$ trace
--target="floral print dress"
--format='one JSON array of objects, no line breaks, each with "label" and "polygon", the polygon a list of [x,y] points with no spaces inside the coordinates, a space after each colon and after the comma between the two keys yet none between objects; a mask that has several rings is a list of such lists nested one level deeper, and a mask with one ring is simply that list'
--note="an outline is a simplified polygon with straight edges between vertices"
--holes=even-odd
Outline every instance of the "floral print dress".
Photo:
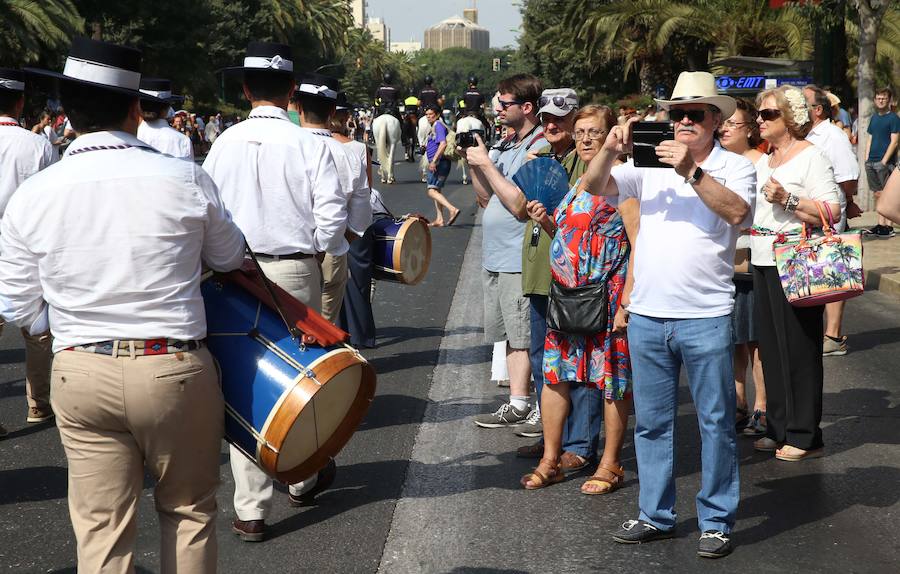
[{"label": "floral print dress", "polygon": [[572,382],[594,384],[603,392],[606,399],[621,400],[631,395],[631,367],[627,338],[624,333],[612,333],[614,317],[619,305],[625,282],[630,248],[621,216],[604,198],[584,192],[579,194],[575,185],[562,201],[554,214],[557,230],[550,249],[552,278],[559,284],[569,288],[608,281],[609,306],[607,331],[590,336],[574,335],[548,329],[545,341],[544,372],[545,384]]}]

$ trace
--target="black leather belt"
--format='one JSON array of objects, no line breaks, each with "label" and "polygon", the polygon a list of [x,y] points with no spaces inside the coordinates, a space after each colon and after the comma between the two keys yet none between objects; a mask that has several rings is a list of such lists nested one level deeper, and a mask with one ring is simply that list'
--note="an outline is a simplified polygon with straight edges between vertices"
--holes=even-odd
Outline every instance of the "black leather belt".
[{"label": "black leather belt", "polygon": [[308,254],[300,252],[296,252],[298,253],[279,255],[274,255],[262,253],[256,253],[257,258],[267,259],[275,261],[282,260],[299,260],[316,257],[312,254]]}]

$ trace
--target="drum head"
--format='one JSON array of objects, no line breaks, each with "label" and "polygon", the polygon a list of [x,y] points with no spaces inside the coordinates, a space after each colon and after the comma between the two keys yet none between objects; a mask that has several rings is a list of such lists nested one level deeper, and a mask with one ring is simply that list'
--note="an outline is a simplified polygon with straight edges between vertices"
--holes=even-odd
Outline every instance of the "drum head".
[{"label": "drum head", "polygon": [[404,224],[398,234],[401,242],[400,248],[395,250],[395,258],[399,257],[399,262],[395,262],[396,267],[402,271],[402,282],[411,285],[415,285],[423,280],[429,268],[431,253],[431,236],[427,225],[417,218],[410,218]]}]

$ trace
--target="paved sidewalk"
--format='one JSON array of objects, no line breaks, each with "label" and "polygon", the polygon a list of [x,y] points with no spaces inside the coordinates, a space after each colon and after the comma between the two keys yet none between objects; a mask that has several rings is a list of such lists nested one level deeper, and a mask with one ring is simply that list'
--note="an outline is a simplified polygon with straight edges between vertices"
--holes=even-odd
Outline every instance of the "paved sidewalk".
[{"label": "paved sidewalk", "polygon": [[[892,297],[900,298],[900,235],[889,239],[879,239],[864,235],[863,253],[866,288],[870,290],[878,290]],[[851,229],[868,229],[876,224],[877,215],[873,210],[849,221]]]}]

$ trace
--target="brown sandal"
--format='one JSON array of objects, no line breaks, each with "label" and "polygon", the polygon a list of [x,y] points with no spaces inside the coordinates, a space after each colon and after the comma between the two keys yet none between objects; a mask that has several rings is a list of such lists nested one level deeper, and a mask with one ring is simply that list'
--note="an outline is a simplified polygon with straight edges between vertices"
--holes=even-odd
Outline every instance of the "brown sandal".
[{"label": "brown sandal", "polygon": [[567,474],[577,472],[585,468],[589,465],[589,461],[585,458],[570,451],[564,451],[560,458],[560,466],[563,472]]},{"label": "brown sandal", "polygon": [[[624,482],[624,469],[620,466],[608,466],[601,463],[598,467],[593,476],[583,483],[581,487],[581,492],[586,495],[599,495],[611,493],[621,487]],[[584,490],[587,485],[596,485],[602,489],[594,491]],[[598,475],[601,470],[609,476],[604,477]]]},{"label": "brown sandal", "polygon": [[[547,486],[561,482],[566,478],[560,467],[559,460],[555,461],[550,459],[542,458],[538,466],[532,472],[525,475],[521,478],[520,483],[525,489],[532,490],[543,488]],[[546,474],[538,470],[541,464],[546,464],[552,467],[552,472]]]}]

